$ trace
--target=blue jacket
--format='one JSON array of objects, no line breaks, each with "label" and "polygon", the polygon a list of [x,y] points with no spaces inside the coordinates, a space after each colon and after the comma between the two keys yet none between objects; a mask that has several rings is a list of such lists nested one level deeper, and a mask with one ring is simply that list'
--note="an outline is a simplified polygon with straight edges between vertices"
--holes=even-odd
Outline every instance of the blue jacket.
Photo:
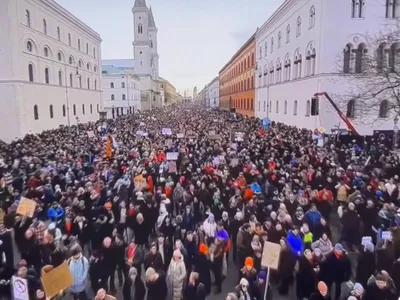
[{"label": "blue jacket", "polygon": [[300,254],[303,254],[304,248],[302,239],[300,236],[300,235],[295,236],[292,231],[290,231],[287,236],[287,242],[291,249],[293,253],[297,256],[298,256],[298,252],[300,252]]},{"label": "blue jacket", "polygon": [[259,184],[257,183],[252,183],[250,186],[250,187],[254,193],[261,193],[261,188]]},{"label": "blue jacket", "polygon": [[63,218],[64,214],[64,209],[62,207],[58,207],[54,208],[55,207],[50,207],[50,209],[48,211],[48,215],[49,219],[53,222],[56,222],[62,218]]},{"label": "blue jacket", "polygon": [[305,216],[308,223],[311,227],[313,227],[319,224],[320,224],[321,217],[321,213],[318,211],[312,211],[308,210]]}]

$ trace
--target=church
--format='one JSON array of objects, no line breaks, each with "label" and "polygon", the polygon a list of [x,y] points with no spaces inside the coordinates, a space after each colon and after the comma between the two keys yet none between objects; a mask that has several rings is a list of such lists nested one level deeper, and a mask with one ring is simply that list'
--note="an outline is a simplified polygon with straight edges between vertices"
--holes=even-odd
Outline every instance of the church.
[{"label": "church", "polygon": [[[164,106],[164,93],[163,88],[164,82],[159,76],[159,59],[157,43],[157,29],[151,7],[147,8],[146,0],[135,0],[134,6],[132,10],[134,21],[134,40],[132,44],[134,52],[134,59],[127,59],[123,60],[119,59],[102,61],[103,68],[112,66],[119,69],[127,74],[134,74],[139,78],[140,94],[141,92],[140,103],[140,110],[149,110]],[[105,104],[109,102],[112,106],[112,99],[103,99]],[[102,86],[106,89],[107,85]],[[107,93],[103,94],[106,98]]]}]

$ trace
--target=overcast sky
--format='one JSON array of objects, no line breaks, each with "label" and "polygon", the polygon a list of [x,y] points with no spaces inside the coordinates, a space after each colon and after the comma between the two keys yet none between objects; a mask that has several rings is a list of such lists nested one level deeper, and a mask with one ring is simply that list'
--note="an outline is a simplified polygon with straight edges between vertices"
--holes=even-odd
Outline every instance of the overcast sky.
[{"label": "overcast sky", "polygon": [[[192,90],[195,85],[200,90],[215,77],[223,66],[241,46],[268,18],[279,6],[284,0],[146,0],[147,5],[152,7],[156,25],[158,29],[159,72],[162,77],[169,80],[182,94],[184,89]],[[133,58],[133,21],[132,8],[135,0],[55,0],[60,4],[100,34],[102,39],[102,59]]]}]

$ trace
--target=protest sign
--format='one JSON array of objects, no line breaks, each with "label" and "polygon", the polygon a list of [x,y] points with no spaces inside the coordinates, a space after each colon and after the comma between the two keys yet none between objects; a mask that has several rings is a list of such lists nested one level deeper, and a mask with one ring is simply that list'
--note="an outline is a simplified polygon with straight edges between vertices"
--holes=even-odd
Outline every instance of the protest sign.
[{"label": "protest sign", "polygon": [[238,165],[239,163],[239,159],[237,158],[233,158],[230,163],[230,166],[234,167]]},{"label": "protest sign", "polygon": [[147,183],[145,178],[142,176],[136,176],[134,179],[135,190],[138,190],[139,191],[147,187]]},{"label": "protest sign", "polygon": [[392,235],[391,231],[383,231],[382,234],[382,239],[386,240],[391,239]]},{"label": "protest sign", "polygon": [[218,166],[220,163],[220,157],[214,157],[213,160],[213,162],[212,162],[214,166]]},{"label": "protest sign", "polygon": [[42,273],[41,280],[46,296],[47,297],[51,298],[59,294],[62,289],[63,291],[70,287],[73,283],[73,279],[67,262],[64,263],[46,273]]},{"label": "protest sign", "polygon": [[263,267],[272,268],[270,269],[276,270],[278,269],[280,256],[281,248],[280,244],[278,244],[266,241],[264,244],[261,265]]},{"label": "protest sign", "polygon": [[170,161],[168,164],[168,172],[171,173],[175,173],[177,172],[177,168],[176,161]]},{"label": "protest sign", "polygon": [[239,141],[240,142],[244,141],[244,133],[242,132],[236,132],[235,135],[235,141]]},{"label": "protest sign", "polygon": [[89,138],[94,138],[95,136],[93,131],[88,131],[87,134]]},{"label": "protest sign", "polygon": [[220,135],[214,134],[216,135],[209,135],[209,139],[212,140],[219,140],[220,139]]},{"label": "protest sign", "polygon": [[209,135],[216,135],[216,134],[215,130],[211,130],[210,132],[209,130]]},{"label": "protest sign", "polygon": [[172,130],[169,128],[163,128],[162,130],[162,134],[165,135],[172,135]]},{"label": "protest sign", "polygon": [[179,154],[179,152],[167,152],[166,157],[167,160],[171,160],[174,161],[178,160]]},{"label": "protest sign", "polygon": [[27,279],[15,276],[12,276],[11,282],[12,284],[12,289],[13,299],[18,300],[29,300],[29,296],[28,283]]},{"label": "protest sign", "polygon": [[172,139],[166,139],[165,144],[168,148],[171,148],[173,144],[173,143]]},{"label": "protest sign", "polygon": [[33,217],[36,207],[36,202],[30,199],[23,197],[22,197],[19,203],[17,210],[17,214],[19,214],[25,216],[25,215],[31,218]]},{"label": "protest sign", "polygon": [[366,246],[368,244],[372,243],[372,237],[368,236],[364,236],[363,238],[362,236],[362,243],[360,243],[364,246]]},{"label": "protest sign", "polygon": [[184,134],[182,133],[178,133],[177,136],[178,139],[184,138]]}]

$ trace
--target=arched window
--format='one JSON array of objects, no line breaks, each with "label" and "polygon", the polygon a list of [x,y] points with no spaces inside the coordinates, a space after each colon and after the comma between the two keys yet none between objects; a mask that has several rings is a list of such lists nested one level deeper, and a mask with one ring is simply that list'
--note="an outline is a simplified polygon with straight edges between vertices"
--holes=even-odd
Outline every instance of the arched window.
[{"label": "arched window", "polygon": [[298,107],[298,102],[296,99],[294,102],[294,108],[293,115],[297,115]]},{"label": "arched window", "polygon": [[27,10],[25,12],[26,25],[27,27],[31,27],[31,23],[30,12],[31,11]]},{"label": "arched window", "polygon": [[74,61],[73,57],[71,55],[69,58],[69,64],[72,65]]},{"label": "arched window", "polygon": [[311,6],[309,13],[309,29],[313,28],[315,25],[315,7],[313,6]]},{"label": "arched window", "polygon": [[279,30],[278,35],[278,43],[277,48],[280,49],[281,47],[281,33]]},{"label": "arched window", "polygon": [[90,106],[90,114],[93,114],[93,107],[91,103]]},{"label": "arched window", "polygon": [[393,43],[390,49],[389,59],[389,63],[391,71],[393,71],[397,73],[400,69],[400,43]]},{"label": "arched window", "polygon": [[58,73],[58,78],[59,84],[61,87],[63,83],[62,80],[63,82],[62,77],[62,73],[61,69]]},{"label": "arched window", "polygon": [[358,46],[356,56],[356,63],[355,72],[357,73],[362,73],[365,66],[365,55],[367,52],[367,50],[365,44],[364,45],[363,43]]},{"label": "arched window", "polygon": [[290,41],[290,31],[291,29],[289,24],[288,23],[286,30],[286,43],[289,43]]},{"label": "arched window", "polygon": [[384,100],[380,103],[379,112],[379,118],[387,118],[388,116],[389,107],[389,103],[388,100]]},{"label": "arched window", "polygon": [[69,78],[70,83],[69,81],[70,87],[73,87],[73,77],[72,73],[70,73]]},{"label": "arched window", "polygon": [[71,35],[72,34],[68,33],[68,43],[70,47],[72,43],[71,39]]},{"label": "arched window", "polygon": [[28,77],[30,82],[33,82],[34,80],[34,73],[33,66],[34,65],[30,64],[28,66]]},{"label": "arched window", "polygon": [[350,118],[354,118],[355,116],[355,100],[350,100],[347,105],[346,117]]},{"label": "arched window", "polygon": [[95,78],[94,83],[94,89],[97,90],[97,81]]},{"label": "arched window", "polygon": [[53,105],[50,105],[49,108],[50,117],[51,119],[54,118]]},{"label": "arched window", "polygon": [[122,94],[122,100],[126,100],[126,95],[124,94]]},{"label": "arched window", "polygon": [[76,106],[77,105],[73,104],[73,113],[75,117],[76,115]]},{"label": "arched window", "polygon": [[284,106],[284,114],[287,114],[287,102],[285,99]]},{"label": "arched window", "polygon": [[[344,55],[343,68],[343,72],[347,74],[350,73],[351,73],[352,69],[351,70],[352,54],[352,46],[351,44],[347,44],[344,50]],[[379,57],[378,59],[378,66],[379,64]],[[378,67],[379,69],[379,66]]]},{"label": "arched window", "polygon": [[33,108],[34,116],[34,120],[38,120],[39,119],[38,106],[36,105],[35,104]]},{"label": "arched window", "polygon": [[86,45],[86,53],[89,54],[89,46],[87,42]]},{"label": "arched window", "polygon": [[90,71],[90,65],[91,64],[87,63],[87,70]]},{"label": "arched window", "polygon": [[82,62],[83,61],[79,60],[78,64],[81,69],[83,64]]},{"label": "arched window", "polygon": [[80,51],[81,50],[81,46],[80,39],[78,39],[78,50]]},{"label": "arched window", "polygon": [[46,66],[45,71],[45,83],[48,84],[49,84],[49,70]]},{"label": "arched window", "polygon": [[138,26],[138,33],[141,34],[143,33],[143,28],[142,24],[139,23]]},{"label": "arched window", "polygon": [[43,21],[43,33],[47,35],[47,22],[44,18]]},{"label": "arched window", "polygon": [[96,49],[97,48],[93,47],[93,57],[96,58]]},{"label": "arched window", "polygon": [[259,57],[261,60],[262,56],[262,48],[260,45],[259,50]]},{"label": "arched window", "polygon": [[97,71],[97,66],[93,66],[95,67],[93,69],[96,74]]},{"label": "arched window", "polygon": [[247,78],[247,89],[248,89],[252,88],[250,86],[250,78]]},{"label": "arched window", "polygon": [[123,82],[121,82],[121,88],[125,88],[125,83]]},{"label": "arched window", "polygon": [[112,81],[110,84],[110,88],[114,88],[114,83]]},{"label": "arched window", "polygon": [[314,47],[311,52],[311,75],[315,75],[316,65],[316,50]]},{"label": "arched window", "polygon": [[111,94],[111,100],[115,100],[115,98],[114,94]]},{"label": "arched window", "polygon": [[307,100],[306,107],[306,115],[307,117],[310,116],[311,112],[311,105],[310,100]]},{"label": "arched window", "polygon": [[90,78],[87,78],[87,89],[90,89]]},{"label": "arched window", "polygon": [[33,46],[31,41],[27,41],[27,50],[28,52],[32,52],[33,50]]},{"label": "arched window", "polygon": [[82,77],[80,76],[78,77],[79,83],[79,87],[82,88]]},{"label": "arched window", "polygon": [[386,17],[389,18],[395,18],[400,16],[400,1],[398,0],[386,0]]},{"label": "arched window", "polygon": [[255,62],[254,61],[254,51],[251,55],[251,64],[253,67]]},{"label": "arched window", "polygon": [[47,57],[49,56],[49,49],[46,47],[44,47],[44,56]]},{"label": "arched window", "polygon": [[301,35],[301,18],[300,15],[297,19],[296,30],[296,35],[297,37]]},{"label": "arched window", "polygon": [[62,61],[62,56],[61,52],[58,52],[58,61]]},{"label": "arched window", "polygon": [[60,27],[57,27],[57,35],[59,42],[61,39],[61,34]]},{"label": "arched window", "polygon": [[86,105],[82,104],[82,114],[85,115],[85,106]]},{"label": "arched window", "polygon": [[276,112],[278,115],[279,111],[279,102],[277,99],[276,104]]}]

